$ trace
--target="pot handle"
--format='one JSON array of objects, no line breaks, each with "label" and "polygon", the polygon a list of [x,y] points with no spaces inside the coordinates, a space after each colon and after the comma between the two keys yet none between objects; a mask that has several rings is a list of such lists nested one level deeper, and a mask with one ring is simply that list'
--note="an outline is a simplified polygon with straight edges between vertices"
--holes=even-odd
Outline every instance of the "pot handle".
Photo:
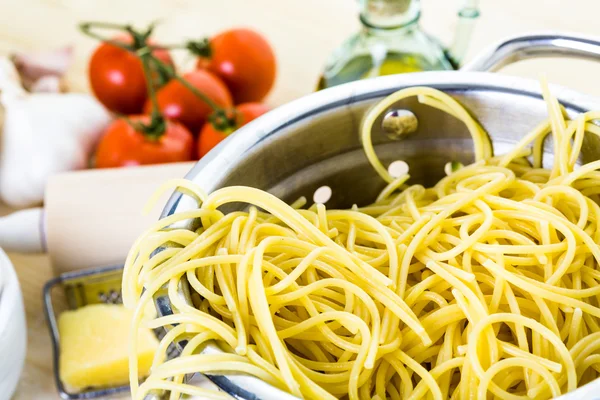
[{"label": "pot handle", "polygon": [[507,65],[523,60],[544,57],[572,57],[600,61],[600,38],[578,34],[566,33],[535,33],[510,37],[492,46],[463,66],[460,71],[472,71],[491,72],[496,71]]}]

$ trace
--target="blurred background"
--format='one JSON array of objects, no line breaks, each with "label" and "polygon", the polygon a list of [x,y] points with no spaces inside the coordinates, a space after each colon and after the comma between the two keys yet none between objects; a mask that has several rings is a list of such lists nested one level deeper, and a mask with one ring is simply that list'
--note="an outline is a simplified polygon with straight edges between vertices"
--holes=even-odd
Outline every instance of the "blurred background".
[{"label": "blurred background", "polygon": [[[45,49],[70,44],[75,45],[75,61],[68,74],[68,81],[75,90],[86,90],[88,86],[86,74],[88,59],[97,42],[80,34],[76,26],[78,22],[90,20],[133,23],[142,27],[152,21],[160,21],[155,34],[157,39],[167,42],[187,37],[195,38],[235,26],[245,26],[253,28],[264,34],[274,48],[278,63],[277,81],[268,99],[268,104],[277,105],[313,91],[327,58],[334,49],[359,28],[358,2],[351,0],[310,0],[294,1],[254,0],[250,1],[234,0],[101,0],[0,0],[0,51]],[[539,30],[561,30],[600,35],[597,19],[600,4],[593,0],[480,0],[481,14],[476,24],[466,60],[488,45],[508,35]],[[565,60],[536,60],[509,67],[501,72],[537,78],[541,70],[547,71],[549,81],[589,93],[600,93],[600,81],[582,78],[597,76],[597,67],[592,62]],[[456,13],[463,1],[453,0],[422,0],[422,14],[421,23],[424,30],[447,44],[451,41],[457,21]]]},{"label": "blurred background", "polygon": [[[36,51],[74,45],[74,62],[70,65],[66,78],[70,91],[89,92],[87,72],[90,55],[99,42],[80,34],[76,25],[82,21],[109,21],[117,23],[129,23],[142,27],[153,21],[160,21],[153,37],[162,42],[173,42],[188,38],[199,38],[233,27],[249,27],[263,34],[271,44],[277,57],[277,76],[275,84],[265,101],[272,108],[314,91],[327,59],[333,50],[360,28],[358,3],[351,0],[129,0],[0,0],[0,53],[6,55],[18,51]],[[600,4],[597,0],[480,0],[481,15],[475,27],[465,60],[469,60],[485,47],[509,35],[539,30],[556,30],[600,35],[598,20]],[[9,253],[21,282],[28,324],[28,350],[25,368],[16,392],[16,399],[56,399],[57,395],[52,376],[50,339],[47,334],[42,308],[41,287],[53,275],[48,256]],[[594,95],[600,95],[599,66],[589,61],[553,59],[521,62],[502,70],[501,73],[537,78],[541,72],[546,72],[549,81]],[[455,0],[422,0],[421,26],[447,46],[453,37],[457,21],[456,12],[463,2]],[[193,65],[196,61],[189,56],[174,54],[177,65]],[[0,206],[4,215],[10,210],[5,206]]]}]

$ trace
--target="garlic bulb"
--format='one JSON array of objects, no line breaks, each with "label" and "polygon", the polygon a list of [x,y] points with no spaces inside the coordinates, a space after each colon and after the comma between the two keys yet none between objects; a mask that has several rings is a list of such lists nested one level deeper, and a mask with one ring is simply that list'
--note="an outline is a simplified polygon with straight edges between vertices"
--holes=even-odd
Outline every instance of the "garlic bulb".
[{"label": "garlic bulb", "polygon": [[4,109],[4,118],[0,143],[0,198],[10,206],[19,208],[37,205],[43,201],[45,187],[48,177],[59,172],[87,168],[89,158],[100,136],[107,126],[111,118],[108,112],[90,95],[75,93],[29,93],[23,87],[18,73],[12,61],[7,58],[0,58],[0,104]]}]

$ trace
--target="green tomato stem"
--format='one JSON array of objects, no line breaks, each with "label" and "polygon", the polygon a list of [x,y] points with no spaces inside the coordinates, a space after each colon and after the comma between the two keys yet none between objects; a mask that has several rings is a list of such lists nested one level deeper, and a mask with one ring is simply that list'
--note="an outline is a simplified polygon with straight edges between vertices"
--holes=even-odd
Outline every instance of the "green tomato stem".
[{"label": "green tomato stem", "polygon": [[178,50],[187,49],[187,44],[183,43],[185,44],[153,44],[148,46],[152,51],[157,50]]},{"label": "green tomato stem", "polygon": [[212,55],[212,51],[209,38],[205,38],[198,41],[190,41],[185,44],[185,48],[193,54],[200,57],[205,58],[210,58]]},{"label": "green tomato stem", "polygon": [[118,41],[106,37],[95,32],[94,29],[107,29],[128,32],[133,29],[129,25],[115,24],[111,23],[97,22],[86,22],[80,24],[79,28],[81,32],[88,36],[106,43],[110,44],[128,51],[134,51],[135,47],[131,45]]},{"label": "green tomato stem", "polygon": [[156,94],[156,89],[152,75],[151,62],[153,57],[150,51],[147,47],[142,48],[137,53],[141,60],[145,79],[147,87],[148,97],[150,98],[152,107],[150,124],[146,126],[144,130],[146,135],[157,139],[165,133],[166,129],[166,122],[160,110]]},{"label": "green tomato stem", "polygon": [[226,110],[222,109],[215,112],[209,116],[208,120],[215,129],[216,130],[226,135],[228,135],[234,131],[238,128],[237,123],[237,112],[235,109],[229,113]]}]

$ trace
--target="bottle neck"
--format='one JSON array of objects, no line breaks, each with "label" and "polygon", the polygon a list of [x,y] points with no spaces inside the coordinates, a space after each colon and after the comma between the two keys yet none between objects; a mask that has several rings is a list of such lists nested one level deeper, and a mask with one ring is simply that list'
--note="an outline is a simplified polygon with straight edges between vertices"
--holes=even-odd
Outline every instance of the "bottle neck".
[{"label": "bottle neck", "polygon": [[408,26],[417,22],[420,16],[420,4],[419,0],[361,0],[361,10],[360,19],[363,25],[369,30],[394,30]]}]

